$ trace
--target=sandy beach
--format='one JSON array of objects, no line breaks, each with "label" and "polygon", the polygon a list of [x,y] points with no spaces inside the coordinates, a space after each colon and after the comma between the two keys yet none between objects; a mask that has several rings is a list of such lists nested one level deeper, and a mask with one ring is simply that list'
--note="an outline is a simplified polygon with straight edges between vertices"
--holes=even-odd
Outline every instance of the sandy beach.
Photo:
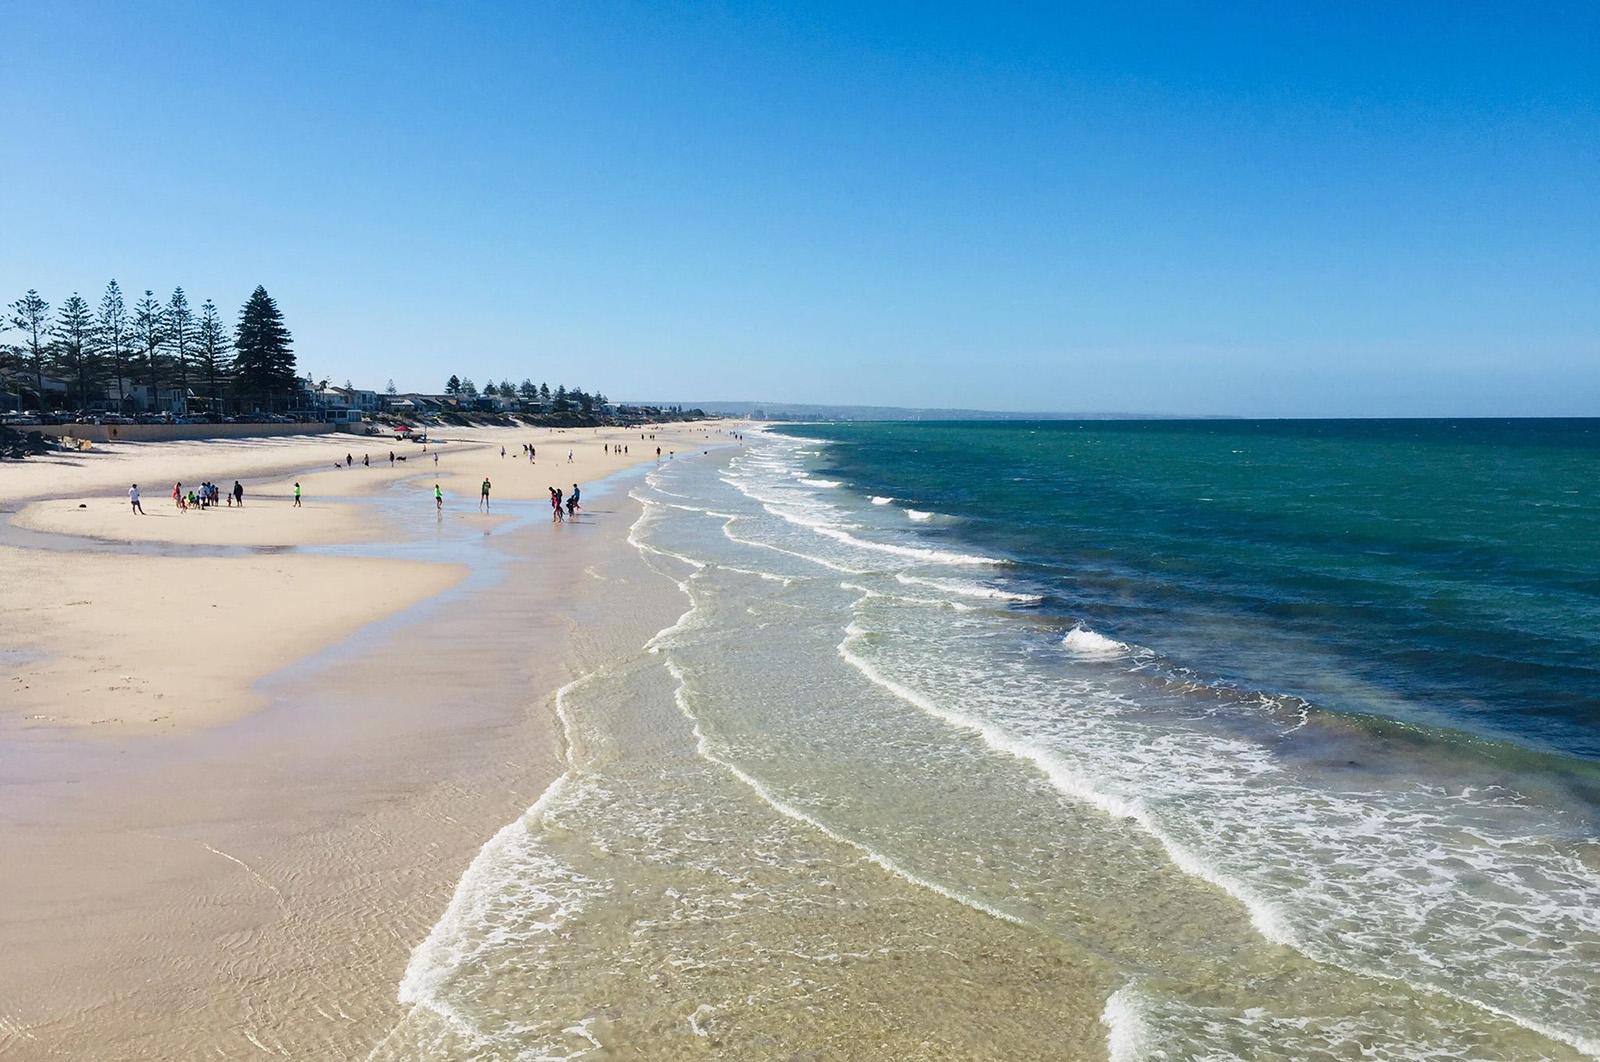
[{"label": "sandy beach", "polygon": [[[634,507],[623,490],[591,493],[591,484],[639,463],[728,444],[723,424],[659,427],[650,441],[633,431],[445,430],[431,446],[349,436],[125,445],[1,466],[0,649],[4,678],[0,891],[7,899],[0,922],[0,1053],[15,1058],[204,1056],[363,1057],[402,1016],[395,994],[409,953],[433,925],[478,846],[536,799],[560,768],[551,697],[564,682],[638,645],[682,610],[671,584],[644,569],[625,537]],[[245,508],[178,513],[168,494],[174,481],[245,485]],[[585,485],[585,510],[578,521],[554,526],[541,502],[549,486]],[[131,514],[125,491],[138,481],[147,516]],[[480,512],[478,486],[491,479],[490,512]],[[447,497],[442,514],[431,503],[435,482]],[[298,481],[305,507],[290,505]]]}]

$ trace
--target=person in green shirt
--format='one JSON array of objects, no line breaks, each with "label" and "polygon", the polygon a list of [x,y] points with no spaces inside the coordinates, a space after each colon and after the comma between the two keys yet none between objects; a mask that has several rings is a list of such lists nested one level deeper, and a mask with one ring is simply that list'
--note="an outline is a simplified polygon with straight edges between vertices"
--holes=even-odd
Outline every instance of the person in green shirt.
[{"label": "person in green shirt", "polygon": [[302,492],[301,485],[296,481],[293,486],[293,507],[302,507]]},{"label": "person in green shirt", "polygon": [[434,488],[436,505],[436,509],[442,513],[443,501],[443,495],[440,486],[436,483]]}]

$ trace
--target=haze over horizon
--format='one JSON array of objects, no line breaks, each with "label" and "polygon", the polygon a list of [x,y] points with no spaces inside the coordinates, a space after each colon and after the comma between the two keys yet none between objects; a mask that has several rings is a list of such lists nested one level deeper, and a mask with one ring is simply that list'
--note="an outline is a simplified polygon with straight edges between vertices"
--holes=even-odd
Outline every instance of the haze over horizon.
[{"label": "haze over horizon", "polygon": [[438,391],[449,374],[573,384],[613,395],[916,407],[1292,416],[1596,416],[1600,403],[1600,7],[1558,4],[1520,11],[1473,4],[1297,9],[1269,6],[965,10],[919,6],[642,5],[216,8],[191,2],[130,6],[66,3],[10,11],[0,53],[9,77],[0,115],[11,135],[0,302],[35,287],[55,305],[76,289],[93,302],[107,281],[215,300],[230,321],[256,283],[270,289],[294,334],[301,371],[372,386]]}]

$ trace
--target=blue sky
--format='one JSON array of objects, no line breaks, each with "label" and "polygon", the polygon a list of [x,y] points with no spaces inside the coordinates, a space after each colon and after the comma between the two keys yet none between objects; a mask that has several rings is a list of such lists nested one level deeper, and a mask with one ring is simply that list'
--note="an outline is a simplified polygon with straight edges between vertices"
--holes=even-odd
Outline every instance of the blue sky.
[{"label": "blue sky", "polygon": [[0,295],[97,296],[107,280],[216,300],[230,318],[257,282],[275,294],[295,335],[303,370],[367,385],[436,390],[448,374],[572,383],[622,398],[777,400],[1043,409],[1306,415],[1600,415],[1600,5],[1292,4],[1074,6],[527,4],[196,4],[19,4],[0,26],[0,121],[9,141],[0,182]]}]

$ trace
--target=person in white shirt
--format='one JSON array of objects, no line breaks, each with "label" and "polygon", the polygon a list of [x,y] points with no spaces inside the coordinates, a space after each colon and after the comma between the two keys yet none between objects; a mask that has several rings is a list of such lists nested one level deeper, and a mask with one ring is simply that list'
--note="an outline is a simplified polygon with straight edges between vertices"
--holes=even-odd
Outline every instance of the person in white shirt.
[{"label": "person in white shirt", "polygon": [[140,515],[144,515],[142,508],[140,494],[137,484],[132,484],[129,489],[128,493],[131,505],[132,512]]}]

